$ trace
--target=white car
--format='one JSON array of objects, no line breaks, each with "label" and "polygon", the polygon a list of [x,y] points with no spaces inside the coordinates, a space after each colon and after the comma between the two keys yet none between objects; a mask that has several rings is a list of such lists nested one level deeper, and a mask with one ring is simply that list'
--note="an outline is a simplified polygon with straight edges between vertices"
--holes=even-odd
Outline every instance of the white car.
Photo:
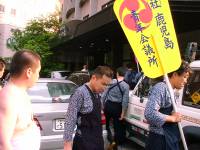
[{"label": "white car", "polygon": [[54,79],[49,78],[47,79],[39,79],[39,81],[31,88],[27,91],[31,98],[32,105],[34,113],[34,119],[36,122],[41,131],[41,150],[48,149],[54,150],[56,149],[63,148],[63,139],[64,125],[65,115],[67,111],[69,100],[69,98],[74,91],[77,87],[77,85],[70,81],[66,80]]},{"label": "white car", "polygon": [[[193,72],[188,81],[188,84],[182,90],[178,91],[175,92],[175,98],[177,102],[177,106],[178,112],[182,113],[182,118],[181,125],[182,125],[186,140],[189,150],[200,150],[200,61],[195,61],[190,64],[190,65],[193,71]],[[149,130],[149,126],[144,116],[144,112],[146,104],[148,100],[148,94],[150,87],[152,87],[153,83],[154,83],[152,79],[141,77],[141,78],[133,91],[130,92],[129,99],[128,109],[125,118],[127,126],[127,137],[131,140],[135,142],[144,147],[145,145],[145,141],[148,135]]]},{"label": "white car", "polygon": [[[63,142],[64,122],[65,118],[68,107],[69,102],[69,98],[74,91],[78,86],[74,83],[72,81],[66,80],[47,78],[40,78],[36,84],[31,88],[27,91],[31,98],[32,105],[34,113],[34,119],[36,122],[41,131],[42,138],[41,139],[41,146],[40,150],[50,150],[63,149]],[[105,124],[105,117],[102,110],[102,124],[104,128],[103,132],[104,138],[106,137]]]},{"label": "white car", "polygon": [[71,71],[63,70],[59,71],[52,71],[51,74],[51,78],[60,79],[66,79],[71,73]]}]

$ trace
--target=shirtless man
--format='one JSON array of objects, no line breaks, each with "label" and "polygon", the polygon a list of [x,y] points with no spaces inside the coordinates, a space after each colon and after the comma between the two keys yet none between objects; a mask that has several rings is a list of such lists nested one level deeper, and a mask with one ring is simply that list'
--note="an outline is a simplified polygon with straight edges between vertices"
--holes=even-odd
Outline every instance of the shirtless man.
[{"label": "shirtless man", "polygon": [[0,150],[39,150],[40,144],[40,131],[36,124],[33,120],[33,114],[31,108],[31,104],[30,99],[26,92],[28,88],[33,86],[34,83],[38,80],[41,67],[40,60],[40,56],[32,51],[25,50],[19,51],[14,54],[10,67],[10,80],[6,85],[0,92]]}]

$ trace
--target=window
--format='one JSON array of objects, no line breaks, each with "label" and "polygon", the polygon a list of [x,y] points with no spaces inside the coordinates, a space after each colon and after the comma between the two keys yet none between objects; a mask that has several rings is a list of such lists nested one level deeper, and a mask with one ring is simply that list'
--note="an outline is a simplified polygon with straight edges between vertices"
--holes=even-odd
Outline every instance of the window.
[{"label": "window", "polygon": [[66,14],[66,18],[67,20],[70,16],[71,15],[75,12],[75,8],[72,8],[68,10]]},{"label": "window", "polygon": [[31,101],[34,103],[51,103],[52,99],[51,100],[50,93],[48,91],[47,83],[36,83],[36,85],[29,89],[27,90],[29,91],[27,91],[31,98]]},{"label": "window", "polygon": [[200,108],[200,71],[194,71],[190,78],[189,79],[187,84],[184,89],[183,100],[183,105],[189,106],[191,107]]},{"label": "window", "polygon": [[89,0],[80,0],[79,5],[79,7],[81,7]]},{"label": "window", "polygon": [[139,82],[139,86],[138,84],[135,95],[138,97],[142,98],[143,97],[147,98],[150,90],[152,86],[153,86],[157,83],[163,81],[163,77],[155,78],[156,79],[151,79],[147,77],[144,77],[141,82],[140,82],[140,78],[139,80],[140,84]]},{"label": "window", "polygon": [[149,90],[151,86],[151,83],[150,80],[151,82],[150,78],[146,77],[139,83],[138,87],[137,85],[138,89],[136,91],[136,96],[141,97],[147,97],[148,95]]},{"label": "window", "polygon": [[11,15],[15,16],[16,14],[16,9],[13,9],[12,7],[11,11]]},{"label": "window", "polygon": [[5,6],[0,4],[0,12],[5,12]]},{"label": "window", "polygon": [[87,20],[89,18],[89,14],[85,16],[84,15],[83,20]]},{"label": "window", "polygon": [[112,5],[113,5],[114,1],[115,0],[112,0],[108,2],[103,5],[102,4],[102,9],[104,9]]},{"label": "window", "polygon": [[74,91],[77,87],[75,84],[70,83],[52,82],[38,82],[31,88],[27,91],[31,98],[32,103],[52,103],[54,97],[55,98],[60,98],[61,100],[61,102],[68,102],[70,96]]},{"label": "window", "polygon": [[53,97],[58,97],[62,95],[71,95],[75,89],[76,87],[74,84],[70,83],[48,83],[47,85],[49,92],[52,98]]}]

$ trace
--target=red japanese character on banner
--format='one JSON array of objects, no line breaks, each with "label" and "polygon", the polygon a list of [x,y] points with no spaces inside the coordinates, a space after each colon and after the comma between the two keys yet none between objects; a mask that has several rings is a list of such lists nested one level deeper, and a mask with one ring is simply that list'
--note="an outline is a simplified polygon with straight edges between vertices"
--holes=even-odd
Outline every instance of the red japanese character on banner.
[{"label": "red japanese character on banner", "polygon": [[[119,10],[119,13],[120,19],[128,29],[135,31],[141,31],[148,27],[151,21],[152,21],[153,15],[152,11],[148,3],[144,0],[124,0],[124,1],[121,6]],[[123,15],[123,13],[125,9],[127,9],[131,12],[123,17],[122,19]],[[141,25],[142,22],[142,27]]]}]

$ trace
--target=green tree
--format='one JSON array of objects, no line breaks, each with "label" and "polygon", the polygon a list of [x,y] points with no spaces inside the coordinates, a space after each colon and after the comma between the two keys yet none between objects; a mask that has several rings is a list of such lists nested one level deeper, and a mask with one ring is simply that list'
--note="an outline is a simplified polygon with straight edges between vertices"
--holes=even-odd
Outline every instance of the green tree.
[{"label": "green tree", "polygon": [[59,30],[61,26],[61,24],[59,21],[58,15],[51,15],[47,17],[42,17],[35,19],[31,20],[23,30],[17,29],[12,29],[12,34],[11,38],[9,38],[7,42],[7,46],[11,49],[15,51],[18,51],[24,49],[28,49],[32,50],[36,52],[41,56],[42,60],[42,65],[41,76],[48,76],[50,71],[55,70],[59,70],[64,68],[64,64],[57,62],[51,60],[55,60],[54,59],[52,47],[56,46],[58,44],[63,41],[61,37],[59,37]]}]

